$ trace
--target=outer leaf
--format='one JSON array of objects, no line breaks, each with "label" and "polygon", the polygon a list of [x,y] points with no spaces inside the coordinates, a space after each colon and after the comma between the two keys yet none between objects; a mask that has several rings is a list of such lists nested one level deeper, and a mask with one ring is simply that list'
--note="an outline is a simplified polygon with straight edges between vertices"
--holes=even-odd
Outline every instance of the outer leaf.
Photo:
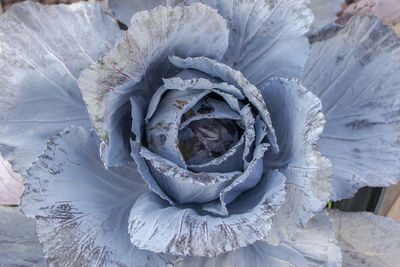
[{"label": "outer leaf", "polygon": [[98,5],[87,4],[83,2],[70,5],[43,6],[32,2],[26,2],[15,5],[0,17],[0,85],[1,89],[0,102],[0,150],[6,160],[10,161],[14,169],[19,172],[24,173],[29,164],[40,154],[49,138],[71,124],[90,128],[90,121],[77,84],[77,78],[81,71],[90,63],[96,60],[106,51],[113,47],[122,38],[122,32],[118,28],[116,21],[105,14]]},{"label": "outer leaf", "polygon": [[127,25],[129,25],[132,17],[136,12],[152,9],[157,6],[166,4],[166,0],[108,0],[108,5],[113,14],[121,21]]},{"label": "outer leaf", "polygon": [[37,237],[35,229],[36,224],[34,219],[28,219],[21,213],[17,207],[0,207],[0,266],[28,266],[43,267],[47,266],[42,254],[42,250]]},{"label": "outer leaf", "polygon": [[345,2],[345,0],[311,0],[309,6],[308,4],[309,7],[312,11],[314,15],[314,20],[312,25],[315,27],[321,27],[331,23],[333,23],[338,19],[337,15],[341,10],[342,6]]},{"label": "outer leaf", "polygon": [[[167,57],[172,54],[183,56],[197,56],[202,55],[217,59],[221,58],[226,49],[228,40],[228,32],[225,21],[215,11],[201,4],[197,4],[190,7],[179,7],[175,8],[159,7],[153,10],[136,13],[132,18],[130,27],[126,34],[125,40],[114,50],[108,53],[98,62],[89,66],[81,75],[79,81],[82,93],[95,129],[104,143],[102,153],[106,160],[105,165],[119,165],[131,160],[129,153],[129,139],[123,135],[130,130],[130,107],[129,98],[133,95],[142,95],[148,104],[152,95],[162,84],[162,78],[167,78],[176,74],[176,70],[169,62]],[[111,158],[106,156],[108,152],[112,154],[118,151],[119,157]]]},{"label": "outer leaf", "polygon": [[309,52],[309,44],[304,34],[308,31],[313,19],[313,15],[302,0],[249,0],[245,1],[233,0],[174,0],[169,2],[173,5],[182,4],[190,4],[196,2],[202,2],[216,9],[227,20],[230,31],[229,47],[224,56],[224,62],[230,66],[242,72],[247,79],[258,87],[265,81],[273,76],[286,77],[300,77]]},{"label": "outer leaf", "polygon": [[302,231],[295,237],[287,242],[278,246],[272,246],[265,242],[259,241],[252,245],[242,248],[238,250],[222,254],[214,258],[194,257],[186,257],[177,262],[177,266],[186,266],[197,267],[206,266],[211,267],[230,266],[234,267],[249,266],[260,267],[293,266],[340,266],[341,260],[341,254],[339,246],[337,246],[334,234],[332,230],[332,223],[324,210],[310,220]]},{"label": "outer leaf", "polygon": [[287,178],[286,189],[287,195],[285,203],[276,216],[272,230],[267,240],[272,244],[277,245],[282,240],[288,240],[297,232],[318,212],[326,205],[330,197],[329,188],[332,167],[328,159],[322,156],[317,150],[316,144],[323,129],[325,121],[321,109],[321,103],[317,97],[303,87],[295,80],[272,78],[261,90],[269,110],[281,149],[278,154],[268,153],[264,158],[264,168],[269,169],[279,168]]},{"label": "outer leaf", "polygon": [[400,260],[400,241],[400,223],[392,221],[392,219],[379,216],[366,212],[341,212],[337,210],[332,210],[328,213],[332,219],[335,233],[343,254],[343,266],[397,266]]},{"label": "outer leaf", "polygon": [[358,189],[364,186],[386,186],[397,183],[400,177],[399,163],[400,159],[400,78],[398,74],[400,70],[400,41],[394,32],[389,28],[381,24],[376,17],[352,17],[343,29],[335,33],[331,31],[321,32],[316,38],[312,37],[314,41],[310,58],[306,65],[306,71],[302,82],[313,92],[322,99],[323,109],[327,123],[323,134],[319,142],[320,151],[331,159],[334,167],[331,188],[333,201],[351,197]]},{"label": "outer leaf", "polygon": [[65,130],[50,140],[45,151],[28,171],[26,190],[22,198],[22,209],[25,214],[37,219],[39,239],[43,247],[44,255],[50,265],[90,266],[95,265],[107,266],[158,265],[165,264],[164,259],[149,252],[139,250],[131,245],[127,231],[129,211],[139,195],[148,190],[135,167],[131,165],[122,167],[105,170],[98,154],[99,141],[95,133],[78,127],[72,127]]},{"label": "outer leaf", "polygon": [[171,206],[153,193],[145,193],[138,199],[132,209],[129,221],[129,231],[132,243],[137,247],[157,252],[165,252],[170,254],[204,256],[209,257],[252,244],[258,240],[265,238],[271,225],[273,216],[284,200],[284,186],[285,176],[275,171],[267,173],[256,188],[245,193],[230,206],[231,215],[221,218],[200,213],[190,208],[183,208]]},{"label": "outer leaf", "polygon": [[24,189],[23,184],[23,178],[17,173],[13,171],[10,164],[2,158],[0,154],[0,205],[19,205],[20,201],[20,197]]},{"label": "outer leaf", "polygon": [[[271,113],[271,119],[277,135],[278,142],[281,148],[279,153],[274,153],[268,152],[264,159],[264,164],[266,168],[270,169],[286,167],[299,152],[306,146],[310,146],[317,141],[322,132],[325,122],[323,115],[321,111],[322,108],[320,100],[312,93],[302,86],[300,82],[294,79],[272,78],[260,89],[268,109]],[[312,134],[307,131],[311,124],[315,124]],[[305,141],[304,134],[308,134],[309,140]]]}]

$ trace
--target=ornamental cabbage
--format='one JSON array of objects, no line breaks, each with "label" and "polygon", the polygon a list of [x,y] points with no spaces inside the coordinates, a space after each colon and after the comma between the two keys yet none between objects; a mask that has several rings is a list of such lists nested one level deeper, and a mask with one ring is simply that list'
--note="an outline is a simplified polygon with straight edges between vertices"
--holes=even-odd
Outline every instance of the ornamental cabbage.
[{"label": "ornamental cabbage", "polygon": [[[162,4],[146,1],[146,11],[133,10],[141,1],[128,4],[125,11],[133,15],[127,25],[127,31],[120,30],[118,21],[98,6],[82,2],[70,5],[45,6],[29,2],[16,5],[0,17],[0,103],[0,152],[26,180],[21,204],[23,213],[37,220],[37,231],[48,265],[75,266],[189,266],[281,266],[339,266],[349,264],[368,248],[357,245],[352,258],[347,250],[341,251],[342,242],[348,245],[361,236],[337,227],[342,223],[357,231],[348,221],[351,216],[361,219],[366,227],[373,223],[398,230],[398,225],[373,215],[327,212],[324,208],[330,200],[349,198],[362,186],[385,186],[396,183],[400,177],[398,168],[400,149],[399,135],[400,85],[400,39],[374,17],[354,17],[343,27],[333,24],[322,27],[312,26],[313,16],[305,0],[252,0],[244,1],[178,0]],[[393,231],[392,236],[380,235],[394,242],[400,231]],[[364,238],[373,244],[378,244],[367,234]],[[384,260],[394,264],[394,254]]]}]

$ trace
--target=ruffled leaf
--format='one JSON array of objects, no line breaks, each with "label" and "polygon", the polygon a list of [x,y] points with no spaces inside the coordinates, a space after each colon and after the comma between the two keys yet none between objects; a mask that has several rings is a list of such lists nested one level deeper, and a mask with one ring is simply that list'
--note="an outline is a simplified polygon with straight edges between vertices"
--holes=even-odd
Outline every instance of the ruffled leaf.
[{"label": "ruffled leaf", "polygon": [[278,154],[267,154],[264,158],[264,168],[269,169],[279,168],[287,178],[286,189],[287,194],[285,203],[276,216],[273,227],[267,240],[272,244],[277,245],[283,240],[288,240],[297,232],[318,212],[326,205],[330,197],[329,187],[332,167],[328,159],[324,157],[318,152],[316,143],[323,130],[325,121],[321,109],[321,103],[317,97],[307,90],[296,80],[272,78],[261,90],[271,116],[281,150]]},{"label": "ruffled leaf", "polygon": [[261,144],[256,147],[252,156],[252,159],[248,165],[244,173],[236,179],[228,186],[225,188],[221,194],[221,199],[225,204],[229,204],[234,200],[242,193],[252,188],[257,185],[263,175],[263,158],[264,154],[268,149],[268,144]]},{"label": "ruffled leaf", "polygon": [[342,30],[333,33],[329,31],[321,32],[314,41],[310,58],[306,65],[306,70],[303,79],[304,85],[321,98],[323,109],[327,123],[319,144],[320,151],[332,161],[334,167],[331,187],[332,197],[335,201],[350,197],[360,188],[364,186],[386,186],[397,183],[400,177],[399,163],[400,159],[400,78],[398,74],[400,70],[400,40],[390,28],[381,24],[376,17],[353,17]]},{"label": "ruffled leaf", "polygon": [[230,213],[227,207],[228,204],[233,202],[239,195],[246,191],[251,189],[257,185],[263,176],[263,157],[264,153],[268,150],[268,144],[263,143],[257,146],[254,150],[252,154],[252,158],[250,162],[246,164],[246,170],[232,182],[221,191],[219,201],[216,201],[203,205],[203,209],[212,213],[216,215],[222,216],[226,216]]},{"label": "ruffled leaf", "polygon": [[168,201],[172,206],[174,202],[163,190],[157,182],[151,172],[147,163],[143,157],[140,154],[141,147],[139,143],[133,140],[130,140],[131,148],[131,155],[137,165],[137,169],[143,179],[149,187],[149,189],[155,193],[164,200]]},{"label": "ruffled leaf", "polygon": [[[319,99],[309,91],[301,85],[299,81],[294,79],[272,78],[261,88],[261,93],[266,101],[267,108],[270,112],[273,125],[277,135],[278,142],[281,148],[279,153],[274,153],[268,152],[264,159],[264,166],[268,169],[283,168],[287,166],[298,153],[302,150],[304,146],[310,146],[316,142],[321,134],[325,123],[323,115],[321,111],[322,107]],[[308,132],[308,128],[315,123],[313,132]],[[307,134],[309,140],[305,140],[305,134]]]},{"label": "ruffled leaf", "polygon": [[90,127],[90,121],[77,84],[77,78],[81,71],[89,64],[97,60],[104,52],[109,50],[121,39],[122,35],[115,20],[105,14],[99,6],[82,2],[70,5],[64,5],[44,6],[30,1],[15,5],[0,17],[0,85],[2,92],[0,96],[0,150],[6,160],[10,161],[14,169],[19,172],[24,173],[29,164],[41,153],[48,139],[69,125]]},{"label": "ruffled leaf", "polygon": [[22,199],[22,209],[25,214],[37,219],[39,239],[43,247],[44,255],[50,265],[62,265],[81,266],[100,265],[105,266],[114,265],[165,265],[166,256],[157,256],[149,252],[140,250],[131,245],[127,230],[129,212],[139,195],[148,190],[135,166],[129,165],[105,170],[98,153],[99,140],[94,132],[77,127],[72,127],[65,130],[50,140],[45,151],[29,169]]},{"label": "ruffled leaf", "polygon": [[199,257],[186,257],[177,262],[176,267],[183,266],[200,267],[205,266],[209,267],[232,266],[252,266],[256,267],[275,266],[341,266],[341,253],[332,230],[332,223],[325,211],[319,213],[309,221],[305,227],[297,236],[290,240],[279,246],[272,246],[265,242],[259,241],[252,245],[211,258]]},{"label": "ruffled leaf", "polygon": [[309,45],[307,39],[304,35],[308,31],[313,19],[312,12],[304,5],[306,1],[292,0],[252,0],[248,1],[226,0],[217,1],[215,0],[173,0],[168,3],[174,5],[190,4],[196,2],[202,2],[214,8],[228,21],[228,25],[230,32],[229,43],[229,47],[224,56],[224,62],[235,69],[240,70],[249,81],[259,87],[265,81],[273,76],[286,77],[300,77],[309,52]]},{"label": "ruffled leaf", "polygon": [[224,98],[229,95],[231,97],[224,100],[230,105],[230,107],[234,110],[238,112],[240,108],[237,99],[244,99],[244,97],[240,90],[233,86],[223,82],[224,83],[219,82],[214,78],[208,75],[190,70],[183,70],[174,77],[166,79],[163,79],[163,85],[156,90],[152,96],[147,112],[145,119],[147,124],[156,111],[159,105],[163,95],[169,90],[179,90],[184,91],[188,89],[193,90],[210,90],[210,94],[212,92],[220,94]]},{"label": "ruffled leaf", "polygon": [[[182,76],[190,76],[189,71],[184,70],[175,77],[168,79],[163,79],[166,88],[183,90],[188,88],[193,89],[206,89],[210,90],[215,89],[232,95],[241,100],[245,98],[242,93],[239,89],[232,85],[225,83],[226,82],[219,83],[215,81],[216,79],[210,76],[204,74],[204,76],[200,78],[188,79],[182,79]],[[200,76],[198,73],[192,75]],[[179,87],[175,86],[179,83]]]},{"label": "ruffled leaf", "polygon": [[130,129],[130,105],[129,100],[132,95],[143,95],[147,106],[153,93],[162,85],[162,78],[168,78],[176,74],[176,70],[168,60],[168,56],[173,54],[185,57],[202,55],[217,59],[221,58],[228,44],[228,32],[225,21],[213,10],[203,4],[198,4],[188,7],[171,8],[162,6],[149,11],[138,12],[132,18],[130,27],[126,34],[126,38],[116,49],[109,52],[98,62],[89,66],[80,77],[79,82],[83,97],[87,105],[90,117],[98,134],[104,143],[102,154],[114,153],[119,150],[119,158],[103,157],[108,159],[105,165],[120,165],[130,161],[129,139],[124,136],[125,131]]},{"label": "ruffled leaf", "polygon": [[400,259],[400,223],[392,221],[392,219],[379,216],[366,212],[341,212],[337,210],[331,210],[329,214],[332,220],[335,234],[343,254],[343,266],[398,266]]},{"label": "ruffled leaf", "polygon": [[257,115],[255,119],[255,134],[256,132],[255,146],[259,145],[260,143],[264,141],[266,136],[267,136],[267,126],[264,121],[260,118],[260,115]]},{"label": "ruffled leaf", "polygon": [[234,180],[236,177],[240,176],[242,172],[237,171],[221,173],[205,172],[195,173],[180,167],[174,163],[142,147],[140,153],[140,155],[148,161],[149,167],[152,175],[158,183],[170,197],[180,203],[201,203],[211,201],[217,198],[222,189],[230,182]]},{"label": "ruffled leaf", "polygon": [[255,123],[255,119],[250,105],[248,104],[241,109],[240,113],[244,127],[244,132],[243,136],[245,137],[245,145],[244,149],[243,158],[245,168],[247,168],[249,163],[249,162],[248,158],[250,154],[250,159],[252,158],[251,151],[253,147],[254,149],[254,144],[253,144],[256,138]]},{"label": "ruffled leaf", "polygon": [[47,266],[42,254],[42,250],[35,231],[36,224],[34,219],[29,219],[22,214],[17,207],[0,207],[0,265],[5,266],[28,266],[43,267]]},{"label": "ruffled leaf", "polygon": [[233,214],[226,217],[216,217],[200,213],[190,208],[182,208],[171,206],[153,193],[145,193],[138,199],[132,209],[129,221],[129,232],[131,236],[131,242],[137,247],[157,252],[163,252],[171,254],[183,255],[206,256],[210,257],[252,244],[258,240],[265,238],[272,223],[272,218],[284,200],[285,193],[284,188],[285,177],[278,172],[267,172],[257,187],[243,194],[229,207]]},{"label": "ruffled leaf", "polygon": [[23,183],[23,179],[20,174],[16,173],[12,170],[11,166],[8,162],[3,159],[0,154],[0,205],[19,205],[20,201],[20,197],[24,189]]}]

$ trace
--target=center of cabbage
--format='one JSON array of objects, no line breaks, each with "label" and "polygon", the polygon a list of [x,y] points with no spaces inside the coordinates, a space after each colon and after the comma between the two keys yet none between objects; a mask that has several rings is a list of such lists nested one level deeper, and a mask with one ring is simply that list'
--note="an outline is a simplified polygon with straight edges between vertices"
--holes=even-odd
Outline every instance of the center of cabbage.
[{"label": "center of cabbage", "polygon": [[192,165],[199,165],[221,156],[236,144],[239,139],[239,131],[236,123],[229,119],[201,119],[192,122],[180,131],[179,132],[179,147],[183,157],[187,164]]}]

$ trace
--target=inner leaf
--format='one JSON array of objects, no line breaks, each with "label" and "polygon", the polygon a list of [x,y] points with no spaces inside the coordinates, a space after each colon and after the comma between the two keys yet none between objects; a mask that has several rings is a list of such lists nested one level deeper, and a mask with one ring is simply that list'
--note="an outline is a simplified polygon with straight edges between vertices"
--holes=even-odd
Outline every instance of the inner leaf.
[{"label": "inner leaf", "polygon": [[202,164],[221,156],[238,142],[240,138],[240,132],[235,121],[228,119],[216,119],[202,119],[194,121],[181,130],[179,132],[179,148],[187,164]]}]

